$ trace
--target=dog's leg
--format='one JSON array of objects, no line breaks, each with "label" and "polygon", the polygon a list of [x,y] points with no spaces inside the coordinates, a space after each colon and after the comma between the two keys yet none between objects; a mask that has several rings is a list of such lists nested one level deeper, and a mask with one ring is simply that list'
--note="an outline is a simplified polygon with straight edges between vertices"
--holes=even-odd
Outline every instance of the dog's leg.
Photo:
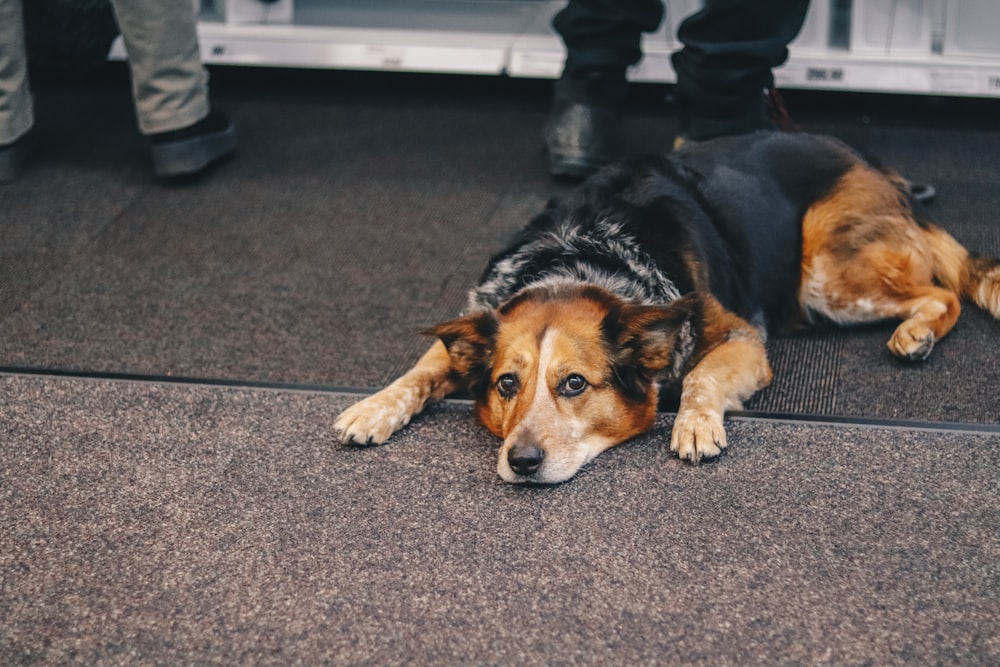
[{"label": "dog's leg", "polygon": [[892,319],[903,319],[888,342],[888,349],[896,356],[914,362],[927,358],[936,342],[945,336],[957,322],[962,307],[954,291],[934,285],[929,251],[916,244],[890,248],[879,242],[865,248],[850,262],[839,261],[833,253],[811,259],[810,268],[820,271],[807,273],[800,299],[803,306],[844,324]]},{"label": "dog's leg", "polygon": [[405,425],[429,403],[441,399],[456,388],[450,377],[450,359],[448,350],[439,339],[408,372],[385,388],[344,411],[333,426],[339,432],[341,442],[362,445],[380,444]]},{"label": "dog's leg", "polygon": [[953,328],[959,316],[960,304],[955,294],[945,289],[934,286],[927,286],[907,299],[892,305],[899,310],[894,315],[906,318],[897,328],[888,343],[889,350],[898,357],[909,360],[918,361],[927,358],[931,351],[935,342],[943,337]]},{"label": "dog's leg", "polygon": [[[843,324],[899,318],[903,320],[887,344],[893,355],[909,360],[925,360],[935,344],[953,328],[960,314],[959,293],[973,297],[986,274],[981,269],[993,265],[970,259],[968,252],[947,233],[926,222],[918,223],[909,204],[899,196],[898,184],[872,169],[860,165],[844,175],[829,196],[810,207],[803,219],[802,279],[799,297],[803,313],[815,312]],[[935,278],[944,286],[936,286]]]},{"label": "dog's leg", "polygon": [[716,322],[722,325],[706,332],[708,338],[722,341],[710,348],[683,380],[680,406],[674,424],[671,439],[671,451],[676,452],[680,458],[694,462],[719,455],[727,445],[723,421],[725,411],[742,408],[742,402],[771,382],[772,371],[768,362],[762,334],[740,318],[725,312]]}]

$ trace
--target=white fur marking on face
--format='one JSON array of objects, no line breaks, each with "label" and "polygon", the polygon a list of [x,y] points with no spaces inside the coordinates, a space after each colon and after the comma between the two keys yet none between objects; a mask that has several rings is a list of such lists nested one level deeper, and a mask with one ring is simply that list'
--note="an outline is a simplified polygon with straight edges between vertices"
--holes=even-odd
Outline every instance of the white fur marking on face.
[{"label": "white fur marking on face", "polygon": [[554,355],[555,343],[557,336],[557,331],[553,328],[548,328],[544,334],[539,349],[539,354],[535,390],[532,406],[537,406],[542,405],[544,401],[551,401],[551,395],[549,392],[546,379],[546,372],[551,363]]}]

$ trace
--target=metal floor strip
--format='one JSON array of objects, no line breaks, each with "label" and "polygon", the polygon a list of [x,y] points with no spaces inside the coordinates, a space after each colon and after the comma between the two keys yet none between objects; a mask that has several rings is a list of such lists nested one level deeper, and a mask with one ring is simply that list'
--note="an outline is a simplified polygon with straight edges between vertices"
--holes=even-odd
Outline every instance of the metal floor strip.
[{"label": "metal floor strip", "polygon": [[[0,366],[0,376],[24,376],[132,382],[225,387],[313,393],[342,394],[365,396],[373,393],[377,389],[342,386],[220,379],[86,371]],[[954,422],[916,421],[799,413],[788,413],[747,410],[728,413],[726,419],[752,420],[798,424],[867,427],[885,429],[961,433],[1000,434],[1000,424],[985,424]],[[472,403],[467,399],[447,399],[456,403]]]}]

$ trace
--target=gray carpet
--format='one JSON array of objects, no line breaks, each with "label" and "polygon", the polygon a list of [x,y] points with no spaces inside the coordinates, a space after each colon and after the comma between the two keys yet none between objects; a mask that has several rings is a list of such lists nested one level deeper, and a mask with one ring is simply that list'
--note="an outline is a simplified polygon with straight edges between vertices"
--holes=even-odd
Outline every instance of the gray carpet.
[{"label": "gray carpet", "polygon": [[382,448],[352,449],[333,445],[329,429],[333,416],[357,397],[339,394],[62,378],[0,376],[0,523],[0,664],[677,664],[994,665],[1000,662],[1000,485],[1000,433],[867,428],[748,420],[730,421],[730,453],[714,463],[691,467],[669,456],[665,446],[671,419],[663,415],[653,433],[600,456],[574,480],[553,488],[505,486],[494,473],[495,440],[472,421],[469,405],[459,402],[438,406]]},{"label": "gray carpet", "polygon": [[[489,254],[553,195],[566,189],[547,177],[539,139],[550,92],[548,84],[496,80],[227,69],[213,71],[213,97],[239,124],[240,152],[200,182],[165,186],[154,181],[132,114],[124,69],[113,64],[91,81],[38,80],[35,153],[22,180],[0,188],[0,368],[30,369],[38,375],[0,374],[0,664],[893,664],[992,665],[1000,663],[1000,414],[999,323],[970,308],[925,365],[899,364],[883,347],[892,327],[816,331],[770,343],[777,381],[747,406],[754,411],[827,416],[828,420],[729,419],[730,453],[710,465],[686,466],[665,451],[672,417],[663,413],[653,433],[606,453],[569,483],[549,488],[508,487],[494,474],[496,441],[474,422],[469,404],[454,401],[435,407],[382,448],[352,449],[333,444],[333,418],[357,393],[120,379],[135,376],[356,388],[382,386],[411,364],[427,344],[415,332],[456,313]],[[933,210],[944,226],[975,250],[1000,256],[1000,129],[997,102],[790,94],[794,116],[804,128],[836,135],[939,190]],[[659,88],[637,89],[624,130],[633,151],[669,146],[674,125]],[[896,427],[852,425],[851,420],[896,420]],[[914,422],[956,422],[954,428],[919,428]]]}]

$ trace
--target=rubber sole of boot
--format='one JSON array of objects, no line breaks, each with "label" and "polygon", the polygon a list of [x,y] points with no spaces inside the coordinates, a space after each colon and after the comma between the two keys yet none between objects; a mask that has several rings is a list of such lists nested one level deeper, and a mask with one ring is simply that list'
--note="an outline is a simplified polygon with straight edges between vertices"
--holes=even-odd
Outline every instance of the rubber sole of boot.
[{"label": "rubber sole of boot", "polygon": [[224,130],[188,139],[161,144],[154,144],[151,148],[155,175],[162,177],[174,177],[194,174],[202,170],[212,163],[234,152],[237,144],[235,126],[231,124]]},{"label": "rubber sole of boot", "polygon": [[551,176],[578,179],[584,179],[599,170],[605,163],[596,163],[583,156],[557,153],[549,149],[548,154],[548,171]]},{"label": "rubber sole of boot", "polygon": [[22,141],[4,147],[0,147],[0,183],[6,183],[11,182],[17,179],[21,172],[26,158],[26,150]]}]

